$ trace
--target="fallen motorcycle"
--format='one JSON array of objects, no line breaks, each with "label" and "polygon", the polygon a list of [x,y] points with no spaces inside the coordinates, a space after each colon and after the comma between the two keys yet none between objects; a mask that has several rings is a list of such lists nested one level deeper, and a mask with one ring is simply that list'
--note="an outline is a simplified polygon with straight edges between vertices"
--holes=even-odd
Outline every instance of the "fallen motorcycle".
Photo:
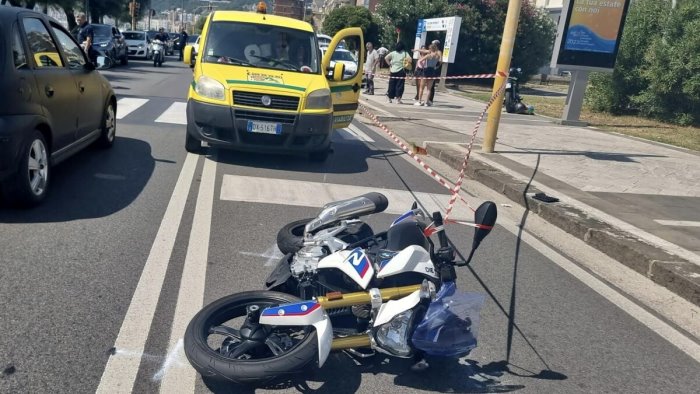
[{"label": "fallen motorcycle", "polygon": [[[185,353],[190,363],[203,377],[230,382],[260,384],[285,375],[299,373],[315,363],[321,368],[331,351],[344,350],[361,357],[376,351],[396,357],[421,359],[425,355],[460,357],[466,355],[476,346],[479,312],[484,297],[471,293],[461,293],[456,290],[456,267],[468,265],[479,245],[495,224],[497,212],[494,202],[485,202],[475,212],[475,233],[471,252],[466,261],[457,261],[454,248],[448,243],[441,213],[433,213],[431,224],[425,224],[423,212],[415,206],[394,221],[388,230],[349,242],[359,235],[349,229],[366,226],[359,217],[383,211],[389,205],[385,197],[378,193],[370,193],[363,196],[326,205],[319,215],[305,224],[298,250],[289,252],[279,263],[266,282],[268,290],[242,292],[225,297],[208,305],[195,315],[187,328],[184,339]],[[435,233],[439,242],[437,249],[430,237]]]}]

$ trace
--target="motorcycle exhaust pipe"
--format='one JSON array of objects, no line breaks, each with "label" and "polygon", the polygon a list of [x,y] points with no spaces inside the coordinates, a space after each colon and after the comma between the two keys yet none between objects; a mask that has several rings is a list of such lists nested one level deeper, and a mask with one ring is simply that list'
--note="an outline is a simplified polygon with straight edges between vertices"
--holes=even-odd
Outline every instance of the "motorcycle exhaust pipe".
[{"label": "motorcycle exhaust pipe", "polygon": [[364,348],[372,346],[368,335],[355,335],[351,336],[333,339],[331,347],[332,351],[339,350],[357,348]]},{"label": "motorcycle exhaust pipe", "polygon": [[[355,305],[371,304],[371,297],[369,292],[359,292],[344,294],[338,292],[336,293],[329,293],[325,296],[320,296],[316,298],[316,301],[325,309],[348,307]],[[418,290],[421,290],[422,285],[420,284],[414,285],[391,288],[379,289],[381,295],[382,301],[388,301],[404,297]]]}]

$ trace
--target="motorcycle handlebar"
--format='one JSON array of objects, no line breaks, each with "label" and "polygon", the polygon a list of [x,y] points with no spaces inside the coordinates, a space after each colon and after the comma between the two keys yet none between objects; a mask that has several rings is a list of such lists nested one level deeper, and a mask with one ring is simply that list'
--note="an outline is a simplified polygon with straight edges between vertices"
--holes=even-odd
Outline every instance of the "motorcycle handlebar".
[{"label": "motorcycle handlebar", "polygon": [[444,224],[442,216],[440,212],[433,212],[433,220],[436,230],[438,230],[437,234],[440,245],[440,248],[444,248],[449,247],[447,237],[444,230],[443,226]]}]

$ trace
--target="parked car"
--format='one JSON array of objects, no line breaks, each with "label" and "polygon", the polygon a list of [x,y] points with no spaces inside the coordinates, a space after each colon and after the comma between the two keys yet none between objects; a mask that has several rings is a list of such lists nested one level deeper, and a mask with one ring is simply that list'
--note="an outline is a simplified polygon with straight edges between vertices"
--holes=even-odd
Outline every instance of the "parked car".
[{"label": "parked car", "polygon": [[108,59],[107,66],[110,66],[118,61],[123,65],[128,64],[128,46],[123,36],[115,26],[100,24],[92,24],[94,31],[94,39],[93,48],[98,52],[98,56],[103,56]]},{"label": "parked car", "polygon": [[0,107],[0,188],[5,199],[26,206],[38,204],[46,197],[51,183],[53,166],[95,142],[103,147],[111,147],[115,139],[116,127],[116,100],[114,91],[105,77],[95,70],[95,65],[89,61],[74,37],[55,20],[43,14],[18,7],[0,7],[0,89],[3,93],[3,103]]},{"label": "parked car", "polygon": [[[346,77],[350,77],[354,76],[357,71],[358,63],[356,59],[351,52],[345,49],[336,48],[331,58],[330,66],[332,69],[337,61],[345,65],[344,74]],[[322,56],[325,56],[326,52],[328,48],[321,48]]]},{"label": "parked car", "polygon": [[145,31],[124,31],[123,35],[128,46],[128,51],[129,56],[133,57],[137,57],[141,58],[146,59],[150,58],[150,50],[149,41],[147,35]]}]

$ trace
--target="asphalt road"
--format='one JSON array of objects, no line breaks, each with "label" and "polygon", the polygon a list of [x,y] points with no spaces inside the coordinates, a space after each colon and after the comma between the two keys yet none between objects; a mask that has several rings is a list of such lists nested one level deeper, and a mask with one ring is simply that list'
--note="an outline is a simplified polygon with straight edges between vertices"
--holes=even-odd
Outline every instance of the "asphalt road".
[{"label": "asphalt road", "polygon": [[[110,151],[86,150],[56,168],[50,196],[44,205],[29,211],[0,207],[0,369],[0,392],[126,392],[331,392],[335,393],[424,392],[696,392],[700,384],[697,337],[649,311],[617,293],[615,288],[577,268],[576,263],[540,242],[528,242],[516,232],[499,225],[481,246],[471,268],[459,268],[459,288],[486,294],[479,332],[479,347],[464,359],[436,362],[424,373],[409,373],[407,361],[379,356],[359,363],[342,353],[332,355],[325,366],[281,387],[255,389],[207,384],[194,375],[177,348],[181,327],[200,306],[237,291],[260,289],[278,252],[274,247],[277,230],[292,220],[314,216],[322,202],[314,190],[337,195],[359,195],[367,188],[394,191],[404,197],[413,193],[426,205],[449,199],[442,187],[395,150],[395,145],[358,121],[352,130],[334,135],[334,154],[323,164],[309,162],[305,158],[208,150],[200,157],[184,152],[184,102],[192,71],[172,58],[159,70],[147,62],[131,61],[129,66],[102,72],[110,79],[127,113],[119,116],[116,145]],[[452,240],[462,253],[468,253],[473,229],[457,225],[448,228]],[[384,213],[370,216],[367,221],[376,228],[387,227],[397,215]],[[142,348],[123,347],[143,341]],[[519,222],[528,224],[527,214]]]}]

